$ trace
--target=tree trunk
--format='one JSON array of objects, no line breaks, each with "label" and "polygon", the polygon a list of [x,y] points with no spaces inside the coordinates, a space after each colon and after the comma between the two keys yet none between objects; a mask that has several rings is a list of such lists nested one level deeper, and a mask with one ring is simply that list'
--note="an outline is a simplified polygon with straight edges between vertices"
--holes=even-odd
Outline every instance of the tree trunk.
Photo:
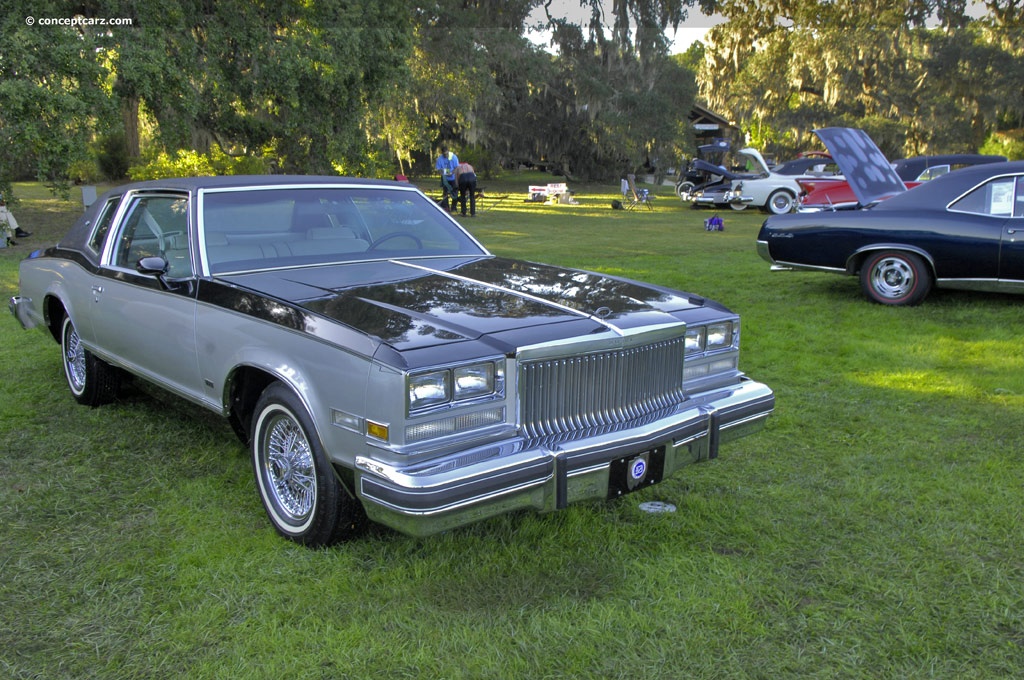
[{"label": "tree trunk", "polygon": [[122,108],[121,112],[124,130],[124,136],[127,155],[129,160],[137,159],[141,156],[140,149],[139,126],[139,100],[138,96],[133,95],[128,97],[122,98]]}]

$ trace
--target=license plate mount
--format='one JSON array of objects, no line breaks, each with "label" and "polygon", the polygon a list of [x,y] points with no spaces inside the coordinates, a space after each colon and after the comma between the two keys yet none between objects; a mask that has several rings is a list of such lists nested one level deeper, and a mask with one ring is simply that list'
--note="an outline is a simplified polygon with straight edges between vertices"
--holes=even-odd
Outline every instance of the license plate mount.
[{"label": "license plate mount", "polygon": [[612,460],[609,467],[609,484],[608,495],[609,499],[617,498],[622,496],[658,483],[662,480],[664,470],[665,448],[664,446]]}]

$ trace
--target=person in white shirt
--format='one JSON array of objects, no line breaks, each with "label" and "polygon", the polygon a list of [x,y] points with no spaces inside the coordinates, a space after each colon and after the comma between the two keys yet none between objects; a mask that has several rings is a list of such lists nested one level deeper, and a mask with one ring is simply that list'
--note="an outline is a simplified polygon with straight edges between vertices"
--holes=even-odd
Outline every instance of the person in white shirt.
[{"label": "person in white shirt", "polygon": [[29,237],[31,233],[21,229],[13,215],[7,207],[5,199],[0,194],[0,234],[6,241],[12,245],[17,245],[13,240],[15,237],[20,238]]}]

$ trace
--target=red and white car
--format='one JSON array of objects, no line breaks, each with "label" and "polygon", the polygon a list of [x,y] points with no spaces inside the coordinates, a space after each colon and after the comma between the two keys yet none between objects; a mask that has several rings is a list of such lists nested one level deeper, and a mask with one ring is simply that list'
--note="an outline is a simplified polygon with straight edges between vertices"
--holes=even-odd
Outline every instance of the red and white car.
[{"label": "red and white car", "polygon": [[[903,183],[907,190],[924,182],[963,167],[998,162],[1007,162],[1007,157],[995,155],[963,154],[920,156],[894,161],[891,166]],[[838,176],[831,178],[801,178],[797,180],[802,190],[797,208],[797,212],[815,212],[823,210],[832,210],[855,209],[861,207],[853,189],[844,177]],[[889,196],[884,196],[877,200],[883,200]]]}]

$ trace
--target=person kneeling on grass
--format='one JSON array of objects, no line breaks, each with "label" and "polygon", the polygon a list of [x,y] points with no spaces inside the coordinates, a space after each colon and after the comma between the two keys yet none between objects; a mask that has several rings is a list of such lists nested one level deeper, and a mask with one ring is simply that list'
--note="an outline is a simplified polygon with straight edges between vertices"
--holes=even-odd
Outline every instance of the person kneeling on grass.
[{"label": "person kneeling on grass", "polygon": [[475,173],[475,169],[467,162],[463,161],[456,168],[454,173],[456,185],[459,192],[459,200],[462,216],[466,215],[466,207],[467,193],[469,194],[470,210],[470,216],[475,216],[475,210],[477,186],[477,177]]},{"label": "person kneeling on grass", "polygon": [[12,213],[10,212],[1,193],[0,195],[0,238],[4,239],[3,245],[9,243],[12,245],[17,245],[13,238],[25,238],[32,234],[22,229],[18,224]]}]

